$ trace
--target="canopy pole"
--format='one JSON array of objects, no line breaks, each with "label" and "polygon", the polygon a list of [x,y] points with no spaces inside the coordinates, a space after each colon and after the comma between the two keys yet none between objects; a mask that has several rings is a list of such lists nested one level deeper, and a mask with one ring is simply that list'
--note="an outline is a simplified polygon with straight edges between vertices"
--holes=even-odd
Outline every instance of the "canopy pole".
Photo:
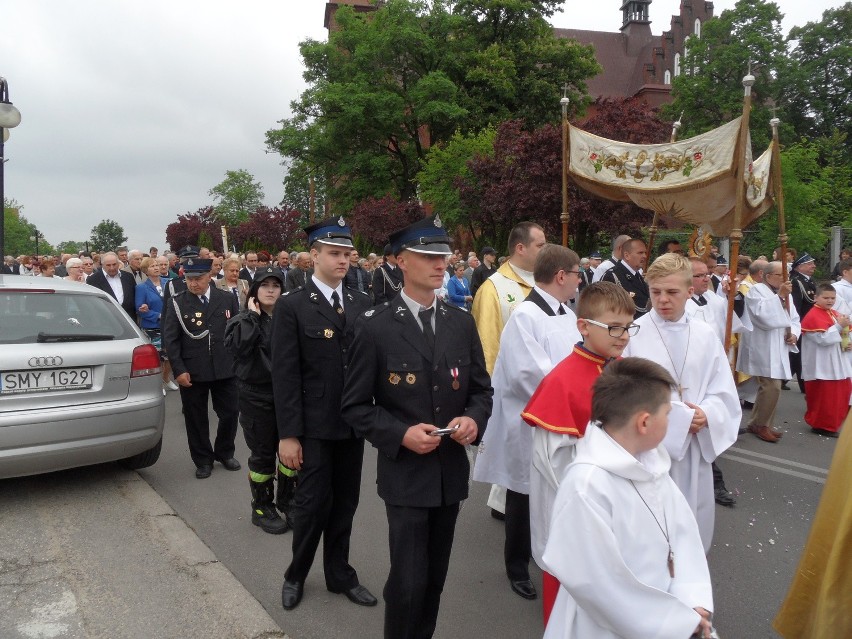
[{"label": "canopy pole", "polygon": [[562,230],[562,246],[567,248],[568,244],[569,209],[568,208],[568,181],[569,159],[569,147],[568,143],[569,135],[568,112],[568,106],[570,101],[567,96],[568,84],[566,83],[563,88],[563,96],[560,101],[562,116],[561,122],[562,130],[562,212],[561,216]]},{"label": "canopy pole", "polygon": [[[659,211],[655,210],[651,226],[649,230],[648,251],[647,261],[650,264],[652,256],[653,248],[654,243],[658,229],[659,217]],[[678,120],[673,123],[670,141],[672,143],[677,142],[678,132],[682,125],[683,111],[678,119]]]},{"label": "canopy pole", "polygon": [[730,267],[733,277],[729,278],[728,301],[725,336],[725,353],[730,351],[735,297],[737,293],[736,277],[739,254],[740,242],[743,237],[741,226],[745,203],[745,176],[747,152],[747,146],[749,142],[749,125],[752,99],[751,94],[751,89],[757,79],[751,73],[751,63],[750,61],[748,73],[742,80],[745,95],[743,106],[743,111],[739,134],[738,147],[739,155],[737,169],[737,180],[736,199],[733,228],[730,234],[731,246]]},{"label": "canopy pole", "polygon": [[[788,237],[786,233],[786,225],[780,155],[780,144],[778,130],[781,121],[777,117],[777,108],[773,106],[773,117],[770,121],[773,136],[772,147],[771,172],[773,179],[775,201],[778,211],[778,217],[780,253],[779,259],[782,264],[782,274],[783,282],[787,282],[789,277],[786,266]],[[789,316],[789,295],[783,299],[784,307]],[[792,332],[789,327],[786,332],[788,337]]]}]

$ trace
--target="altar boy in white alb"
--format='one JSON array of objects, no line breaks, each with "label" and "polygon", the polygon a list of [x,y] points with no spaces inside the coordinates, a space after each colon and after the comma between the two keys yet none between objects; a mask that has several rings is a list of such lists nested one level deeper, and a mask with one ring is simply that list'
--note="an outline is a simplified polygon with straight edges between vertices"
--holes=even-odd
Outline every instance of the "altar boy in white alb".
[{"label": "altar boy in white alb", "polygon": [[697,520],[706,553],[710,549],[715,519],[715,509],[711,463],[736,441],[742,414],[736,388],[726,355],[712,328],[703,322],[692,319],[685,313],[685,307],[693,292],[691,264],[685,257],[677,254],[666,254],[656,259],[648,269],[645,278],[649,288],[652,311],[635,322],[641,326],[639,333],[629,342],[624,354],[649,359],[663,366],[674,378],[677,386],[672,394],[672,411],[664,444],[671,458],[671,476],[683,493]]},{"label": "altar boy in white alb", "polygon": [[688,504],[668,474],[670,459],[662,442],[671,405],[670,396],[674,381],[667,371],[655,363],[634,357],[609,363],[594,384],[590,425],[576,446],[576,457],[566,472],[555,501],[551,529],[543,558],[547,570],[559,579],[560,586],[544,639],[616,639],[629,638],[685,639],[694,634],[703,639],[711,635],[710,614],[713,609],[712,588],[699,531]]}]

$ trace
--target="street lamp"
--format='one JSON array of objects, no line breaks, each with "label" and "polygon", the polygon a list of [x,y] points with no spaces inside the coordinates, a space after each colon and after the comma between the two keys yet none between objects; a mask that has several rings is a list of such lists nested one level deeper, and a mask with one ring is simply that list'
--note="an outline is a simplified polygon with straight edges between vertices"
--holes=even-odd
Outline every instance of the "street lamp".
[{"label": "street lamp", "polygon": [[38,249],[39,243],[39,237],[43,237],[38,230],[34,230],[35,235],[34,236],[30,236],[30,241],[34,241],[35,243],[35,257],[38,258],[39,253]]},{"label": "street lamp", "polygon": [[16,127],[21,122],[21,115],[17,108],[9,101],[8,88],[7,82],[5,78],[0,77],[0,257],[5,255],[4,245],[5,207],[4,178],[4,167],[5,163],[4,152],[4,145],[9,136],[8,129]]}]

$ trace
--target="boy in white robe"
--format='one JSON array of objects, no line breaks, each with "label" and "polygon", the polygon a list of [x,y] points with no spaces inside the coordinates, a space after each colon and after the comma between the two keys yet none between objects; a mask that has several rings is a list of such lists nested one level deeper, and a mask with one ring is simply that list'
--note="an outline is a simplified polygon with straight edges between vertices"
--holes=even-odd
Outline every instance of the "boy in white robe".
[{"label": "boy in white robe", "polygon": [[703,322],[692,319],[685,312],[686,303],[693,293],[691,265],[687,258],[677,254],[666,254],[653,261],[646,274],[653,311],[635,321],[641,328],[625,349],[625,356],[645,357],[665,367],[676,381],[668,430],[664,443],[671,458],[671,476],[686,498],[697,520],[706,553],[711,547],[715,516],[715,504],[711,463],[736,441],[742,414],[736,387],[727,357],[712,328]]},{"label": "boy in white robe", "polygon": [[696,633],[704,639],[711,634],[712,586],[699,532],[688,504],[668,474],[669,457],[662,443],[666,433],[671,391],[676,384],[667,371],[655,363],[634,357],[610,363],[595,383],[591,423],[576,447],[577,453],[556,495],[551,531],[543,557],[549,571],[559,579],[560,587],[544,639],[609,639],[649,637],[660,639],[685,639]]},{"label": "boy in white robe", "polygon": [[511,589],[523,598],[532,599],[538,594],[530,579],[528,568],[531,551],[530,528],[530,464],[533,432],[521,419],[521,413],[540,382],[572,349],[581,338],[574,313],[567,308],[568,301],[574,297],[579,283],[579,256],[572,250],[553,244],[546,244],[536,257],[534,274],[536,285],[524,301],[516,307],[503,330],[492,378],[494,393],[494,407],[480,446],[473,473],[474,480],[506,487],[504,562]]}]

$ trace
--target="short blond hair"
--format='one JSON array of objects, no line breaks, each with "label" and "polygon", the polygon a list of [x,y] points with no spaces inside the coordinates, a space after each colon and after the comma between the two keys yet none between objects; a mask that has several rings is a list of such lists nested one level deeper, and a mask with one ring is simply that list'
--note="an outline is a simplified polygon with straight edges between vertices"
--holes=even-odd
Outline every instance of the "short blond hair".
[{"label": "short blond hair", "polygon": [[149,257],[145,257],[141,260],[140,267],[140,272],[146,273],[148,269],[152,264],[156,264],[156,259]]},{"label": "short blond hair", "polygon": [[650,266],[645,275],[645,280],[649,282],[673,275],[681,275],[686,283],[687,287],[692,286],[692,269],[690,261],[682,255],[674,253],[668,253],[658,257]]}]

